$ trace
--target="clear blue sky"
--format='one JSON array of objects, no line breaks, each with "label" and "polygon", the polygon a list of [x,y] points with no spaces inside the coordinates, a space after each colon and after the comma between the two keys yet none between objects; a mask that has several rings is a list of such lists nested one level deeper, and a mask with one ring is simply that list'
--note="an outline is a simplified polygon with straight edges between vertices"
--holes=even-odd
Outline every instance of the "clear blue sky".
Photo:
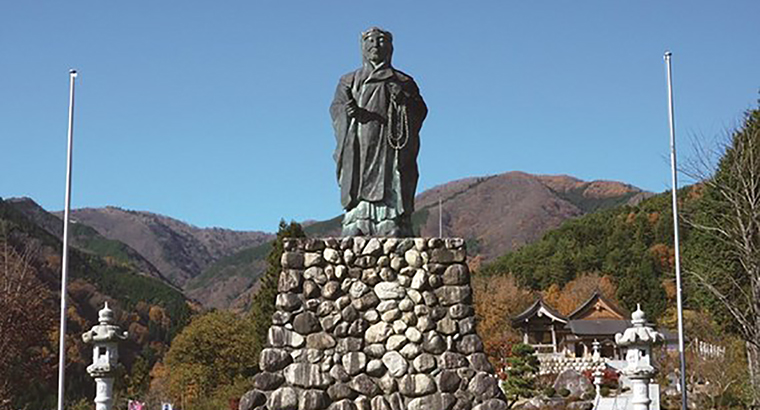
[{"label": "clear blue sky", "polygon": [[5,1],[0,8],[0,193],[1,197],[30,196],[50,211],[63,209],[69,67],[78,69],[73,207],[116,206],[165,214],[197,225],[274,231],[280,219],[325,219],[341,213],[332,157],[334,142],[328,110],[339,76],[360,66],[358,34],[374,24],[394,32],[394,65],[415,77],[431,111],[422,130],[419,191],[459,178],[519,170],[532,173],[572,175],[587,180],[611,178],[659,193],[669,187],[666,79],[662,52],[673,50],[679,154],[684,159],[691,134],[711,138],[738,124],[744,110],[756,106],[760,84],[760,1],[430,1],[108,1]]}]

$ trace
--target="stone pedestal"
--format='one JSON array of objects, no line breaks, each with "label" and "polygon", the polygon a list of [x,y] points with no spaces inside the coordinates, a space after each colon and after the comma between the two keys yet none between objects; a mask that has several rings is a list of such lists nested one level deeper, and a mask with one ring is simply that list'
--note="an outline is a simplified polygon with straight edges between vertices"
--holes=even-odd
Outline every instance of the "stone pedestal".
[{"label": "stone pedestal", "polygon": [[96,395],[94,400],[96,410],[109,410],[112,408],[113,400],[113,387],[114,377],[95,377],[96,387]]},{"label": "stone pedestal", "polygon": [[649,410],[652,401],[649,396],[649,383],[652,375],[628,375],[631,382],[632,400],[631,398],[632,410]]},{"label": "stone pedestal", "polygon": [[241,400],[240,409],[298,410],[408,410],[439,409],[506,410],[507,406],[492,367],[483,352],[483,343],[476,333],[469,273],[463,239],[454,238],[380,238],[348,237],[339,238],[286,240],[272,326],[269,330],[267,345],[260,357],[261,372],[254,377],[255,390],[249,391]]}]

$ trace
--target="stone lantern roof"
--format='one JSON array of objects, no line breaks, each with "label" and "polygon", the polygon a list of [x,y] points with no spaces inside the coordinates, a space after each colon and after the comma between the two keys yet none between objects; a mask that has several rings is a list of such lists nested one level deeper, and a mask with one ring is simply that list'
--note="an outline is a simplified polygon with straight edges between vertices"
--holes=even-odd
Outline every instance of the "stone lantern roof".
[{"label": "stone lantern roof", "polygon": [[108,343],[117,342],[122,340],[126,340],[128,336],[126,331],[122,331],[120,327],[113,324],[113,311],[108,306],[107,301],[104,308],[99,311],[99,324],[94,326],[88,331],[83,334],[82,338],[85,343]]},{"label": "stone lantern roof", "polygon": [[663,334],[658,332],[647,324],[645,313],[641,310],[640,305],[637,305],[637,310],[632,313],[632,318],[631,322],[633,326],[626,329],[623,333],[619,333],[615,335],[615,343],[619,346],[641,345],[642,344],[650,345],[664,341],[664,337]]}]

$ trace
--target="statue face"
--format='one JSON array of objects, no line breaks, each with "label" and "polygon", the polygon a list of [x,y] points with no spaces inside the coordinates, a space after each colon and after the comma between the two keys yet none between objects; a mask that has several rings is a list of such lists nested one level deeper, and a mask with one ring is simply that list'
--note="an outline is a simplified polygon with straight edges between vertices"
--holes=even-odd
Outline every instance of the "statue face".
[{"label": "statue face", "polygon": [[364,58],[374,63],[379,63],[388,60],[391,50],[391,45],[386,37],[382,33],[376,32],[372,32],[362,39],[362,49]]}]

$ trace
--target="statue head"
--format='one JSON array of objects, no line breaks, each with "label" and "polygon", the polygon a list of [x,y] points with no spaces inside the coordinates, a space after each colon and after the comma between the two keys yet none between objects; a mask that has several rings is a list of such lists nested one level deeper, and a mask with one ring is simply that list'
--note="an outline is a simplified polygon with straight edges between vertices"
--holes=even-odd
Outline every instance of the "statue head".
[{"label": "statue head", "polygon": [[392,39],[392,34],[377,27],[372,27],[361,34],[361,49],[364,63],[368,62],[374,65],[385,63],[390,64],[393,50]]}]

